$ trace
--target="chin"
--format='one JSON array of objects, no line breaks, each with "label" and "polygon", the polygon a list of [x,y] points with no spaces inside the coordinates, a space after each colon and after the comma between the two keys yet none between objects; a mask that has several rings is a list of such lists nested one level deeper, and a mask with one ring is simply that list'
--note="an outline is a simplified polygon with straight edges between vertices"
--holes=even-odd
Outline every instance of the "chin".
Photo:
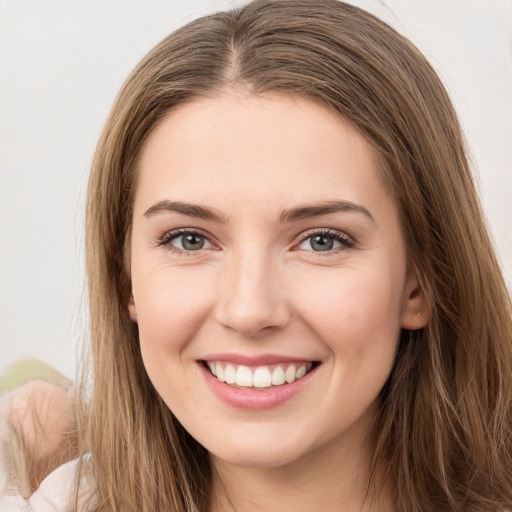
[{"label": "chin", "polygon": [[289,465],[299,460],[305,455],[301,450],[297,450],[289,447],[277,446],[264,446],[258,445],[256,446],[247,446],[241,447],[237,446],[227,447],[224,449],[216,449],[215,452],[210,452],[212,457],[229,465],[259,469],[275,469]]},{"label": "chin", "polygon": [[203,444],[210,453],[213,459],[235,466],[266,469],[287,466],[302,459],[315,450],[318,443],[306,435],[296,432],[295,436],[289,436],[290,428],[280,432],[262,432],[263,428],[253,424],[251,430],[243,429],[238,433],[231,431],[222,438],[214,440],[210,438]]}]

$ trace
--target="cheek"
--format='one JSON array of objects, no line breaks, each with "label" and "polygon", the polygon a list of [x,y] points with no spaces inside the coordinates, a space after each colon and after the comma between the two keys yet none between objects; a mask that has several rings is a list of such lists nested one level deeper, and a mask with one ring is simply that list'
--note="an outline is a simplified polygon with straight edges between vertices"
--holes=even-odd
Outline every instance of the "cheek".
[{"label": "cheek", "polygon": [[396,285],[402,281],[394,282],[393,273],[372,272],[371,268],[359,271],[344,269],[319,279],[318,275],[309,282],[303,282],[302,290],[296,292],[302,313],[301,315],[309,326],[331,350],[344,359],[357,359],[367,354],[369,350],[375,352],[394,352],[400,331],[401,287]]},{"label": "cheek", "polygon": [[140,276],[133,275],[132,281],[134,299],[137,312],[137,319],[142,356],[149,373],[152,366],[160,366],[166,364],[171,364],[179,358],[183,350],[198,330],[208,315],[212,301],[211,292],[215,287],[209,281],[208,273],[201,272],[196,269],[189,272],[160,266],[152,267],[148,266],[144,267],[138,267],[146,269]]}]

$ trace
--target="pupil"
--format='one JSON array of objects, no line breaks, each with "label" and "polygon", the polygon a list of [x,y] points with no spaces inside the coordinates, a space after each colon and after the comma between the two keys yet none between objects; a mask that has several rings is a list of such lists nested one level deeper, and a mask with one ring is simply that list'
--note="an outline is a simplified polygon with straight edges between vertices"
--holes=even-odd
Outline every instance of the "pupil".
[{"label": "pupil", "polygon": [[204,238],[193,234],[188,234],[183,237],[183,239],[182,243],[184,248],[190,250],[196,250],[201,249],[204,245]]},{"label": "pupil", "polygon": [[311,246],[314,250],[319,251],[326,251],[332,249],[333,245],[333,239],[331,238],[326,237],[322,236],[316,236],[311,239]]}]

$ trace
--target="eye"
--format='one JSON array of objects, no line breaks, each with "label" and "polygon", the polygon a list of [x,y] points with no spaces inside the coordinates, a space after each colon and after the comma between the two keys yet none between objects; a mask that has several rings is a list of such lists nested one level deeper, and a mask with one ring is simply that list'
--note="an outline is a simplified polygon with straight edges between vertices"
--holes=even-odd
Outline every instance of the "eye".
[{"label": "eye", "polygon": [[335,250],[342,248],[349,248],[354,246],[354,244],[346,234],[335,230],[321,230],[319,231],[311,232],[304,234],[302,240],[297,248],[301,250],[311,250],[315,252],[338,252]]},{"label": "eye", "polygon": [[191,252],[203,249],[208,249],[213,246],[206,236],[200,232],[191,230],[179,230],[177,231],[173,231],[166,234],[158,241],[158,246],[166,246],[170,249],[176,252]]}]

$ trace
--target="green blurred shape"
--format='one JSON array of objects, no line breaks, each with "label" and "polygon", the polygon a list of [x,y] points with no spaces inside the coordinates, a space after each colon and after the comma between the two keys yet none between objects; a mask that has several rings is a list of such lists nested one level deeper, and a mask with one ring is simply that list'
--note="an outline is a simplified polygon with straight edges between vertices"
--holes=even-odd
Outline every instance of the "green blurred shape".
[{"label": "green blurred shape", "polygon": [[32,379],[42,379],[54,383],[66,383],[70,380],[48,364],[38,359],[32,357],[19,360],[14,362],[8,366],[0,377],[0,394],[6,393]]}]

